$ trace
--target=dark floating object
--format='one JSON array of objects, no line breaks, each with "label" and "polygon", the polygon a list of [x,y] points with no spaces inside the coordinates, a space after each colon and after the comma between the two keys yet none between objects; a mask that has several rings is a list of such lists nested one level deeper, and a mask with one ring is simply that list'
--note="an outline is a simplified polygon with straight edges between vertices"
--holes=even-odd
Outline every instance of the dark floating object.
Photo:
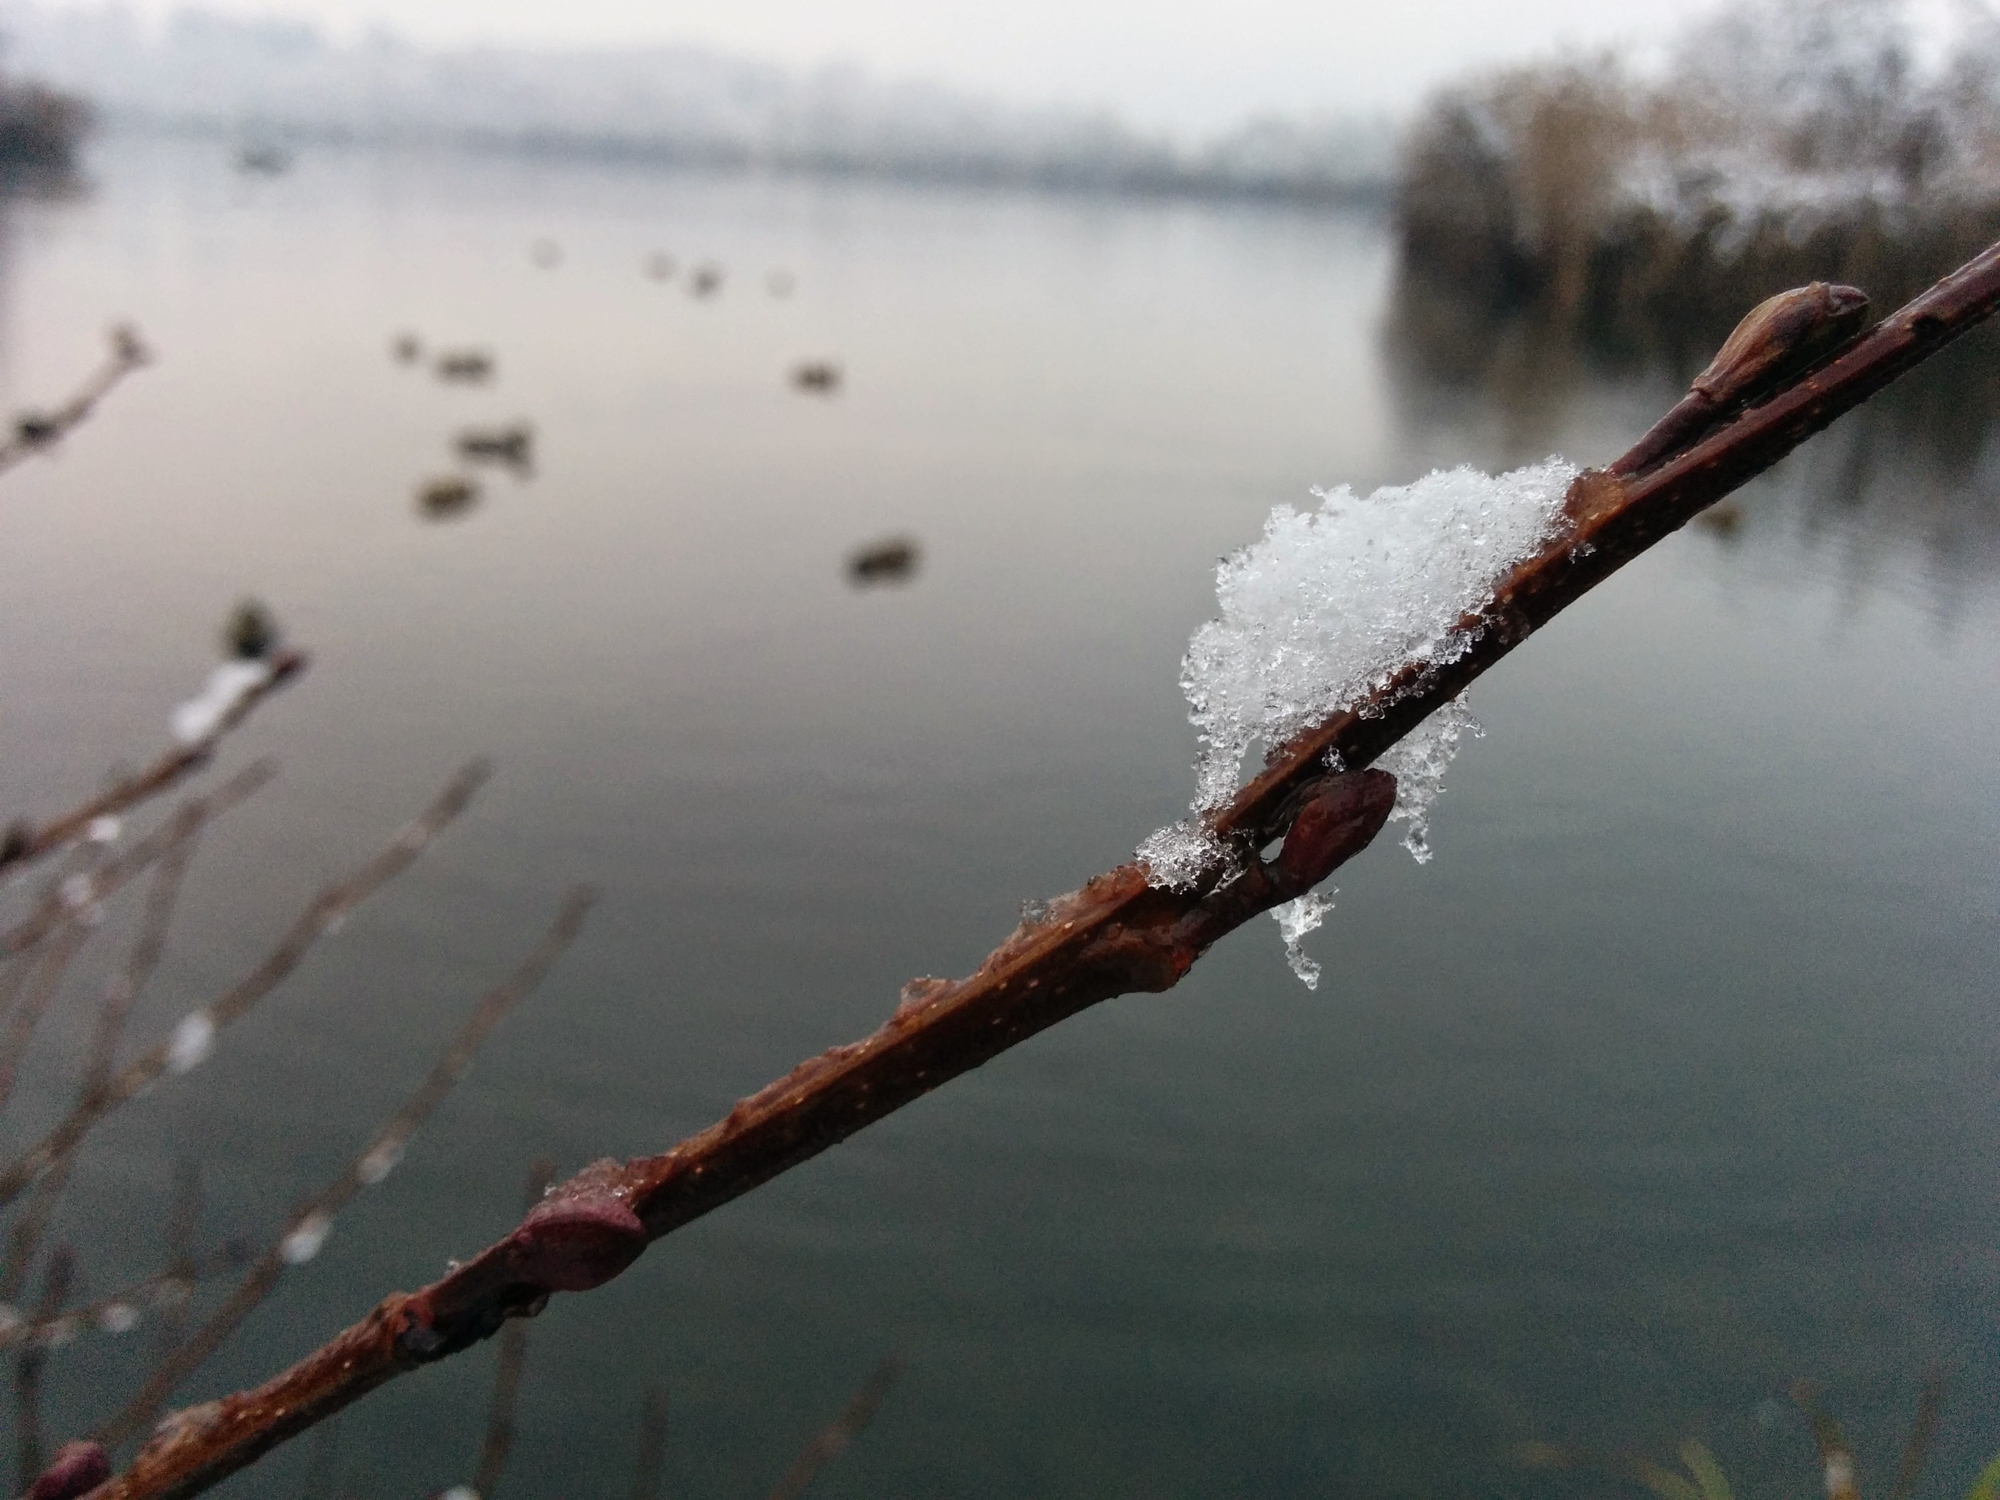
[{"label": "dark floating object", "polygon": [[279,639],[279,631],[273,615],[262,602],[253,598],[245,598],[235,607],[225,624],[222,635],[226,655],[233,659],[251,661],[267,659],[275,650]]},{"label": "dark floating object", "polygon": [[502,427],[465,429],[456,437],[456,447],[459,454],[468,460],[499,463],[524,472],[532,463],[532,427],[524,421]]},{"label": "dark floating object", "polygon": [[789,271],[781,269],[771,271],[767,278],[767,289],[770,295],[776,298],[789,298],[795,289],[795,279]]},{"label": "dark floating object", "polygon": [[246,144],[239,149],[236,158],[236,169],[245,175],[278,176],[289,170],[293,160],[290,154],[279,146],[267,144]]},{"label": "dark floating object", "polygon": [[690,294],[697,298],[706,298],[720,291],[724,277],[723,269],[715,264],[706,262],[692,269],[690,283]]},{"label": "dark floating object", "polygon": [[860,586],[907,581],[915,572],[919,557],[918,545],[911,539],[898,537],[885,540],[860,549],[849,558],[847,569],[850,580]]},{"label": "dark floating object", "polygon": [[1742,506],[1734,500],[1724,500],[1701,512],[1695,519],[1695,524],[1723,539],[1734,539],[1741,530],[1745,517]]},{"label": "dark floating object", "polygon": [[820,394],[832,394],[839,389],[843,378],[841,368],[832,361],[802,361],[791,371],[791,382],[798,390]]},{"label": "dark floating object", "polygon": [[424,518],[430,520],[452,519],[466,513],[478,503],[479,487],[471,480],[458,474],[428,479],[419,489],[416,498],[417,509]]},{"label": "dark floating object", "polygon": [[533,242],[530,251],[531,262],[537,267],[544,269],[553,269],[561,265],[563,258],[563,252],[559,243],[550,238],[541,238]]},{"label": "dark floating object", "polygon": [[421,342],[415,333],[404,332],[399,334],[392,340],[391,347],[392,357],[400,364],[414,364],[420,359],[422,352]]},{"label": "dark floating object", "polygon": [[435,369],[439,378],[449,382],[482,383],[494,374],[495,362],[491,354],[481,350],[467,349],[441,352],[436,358]]},{"label": "dark floating object", "polygon": [[672,278],[677,268],[674,257],[662,251],[656,251],[647,256],[643,264],[644,274],[651,279],[664,281]]}]

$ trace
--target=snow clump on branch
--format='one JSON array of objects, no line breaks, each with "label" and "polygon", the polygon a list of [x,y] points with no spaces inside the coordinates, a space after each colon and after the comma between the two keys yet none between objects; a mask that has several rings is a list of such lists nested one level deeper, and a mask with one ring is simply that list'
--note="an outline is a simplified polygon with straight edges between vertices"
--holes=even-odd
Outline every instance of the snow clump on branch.
[{"label": "snow clump on branch", "polygon": [[[1153,834],[1138,850],[1155,885],[1185,890],[1231,857],[1207,825],[1238,789],[1244,759],[1254,745],[1272,749],[1384,688],[1408,665],[1443,666],[1460,658],[1472,643],[1459,622],[1489,604],[1502,578],[1562,533],[1564,499],[1579,470],[1566,460],[1555,458],[1493,477],[1465,466],[1357,497],[1350,486],[1316,492],[1318,509],[1274,508],[1257,543],[1223,560],[1216,571],[1220,616],[1196,629],[1180,679],[1200,741],[1192,816]],[[1395,819],[1409,824],[1405,844],[1420,863],[1429,860],[1428,814],[1462,735],[1480,733],[1461,699],[1445,706],[1377,762],[1399,778]],[[1325,909],[1290,910],[1276,912],[1291,949]]]}]

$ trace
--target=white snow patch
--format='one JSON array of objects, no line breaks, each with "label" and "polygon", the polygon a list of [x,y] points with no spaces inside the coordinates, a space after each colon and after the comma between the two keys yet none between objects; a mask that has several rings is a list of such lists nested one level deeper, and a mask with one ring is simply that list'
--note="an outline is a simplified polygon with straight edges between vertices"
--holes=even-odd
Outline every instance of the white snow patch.
[{"label": "white snow patch", "polygon": [[311,1210],[282,1239],[279,1248],[280,1257],[289,1265],[301,1265],[313,1259],[323,1246],[332,1228],[332,1218],[322,1210]]},{"label": "white snow patch", "polygon": [[188,1013],[177,1025],[169,1038],[166,1057],[167,1072],[176,1075],[186,1074],[206,1060],[212,1051],[216,1034],[214,1018],[205,1009]]},{"label": "white snow patch", "polygon": [[236,659],[223,663],[214,669],[200,694],[176,707],[170,717],[170,731],[176,742],[188,746],[199,744],[218,732],[224,720],[248,694],[270,681],[271,669],[264,661]]},{"label": "white snow patch", "polygon": [[116,841],[122,834],[122,823],[117,817],[109,815],[101,815],[90,820],[86,827],[85,837],[88,842],[99,845],[107,845]]},{"label": "white snow patch", "polygon": [[378,1185],[387,1178],[403,1157],[406,1143],[396,1137],[377,1142],[359,1161],[355,1169],[357,1179],[365,1186]]},{"label": "white snow patch", "polygon": [[1393,773],[1397,779],[1397,797],[1388,820],[1409,823],[1402,843],[1420,865],[1433,858],[1429,842],[1429,812],[1443,791],[1444,773],[1456,755],[1461,737],[1481,738],[1485,734],[1461,695],[1436,711],[1374,762],[1374,767]]},{"label": "white snow patch", "polygon": [[1309,989],[1316,989],[1321,975],[1321,965],[1305,955],[1301,946],[1302,938],[1320,926],[1326,914],[1333,909],[1336,891],[1310,892],[1292,901],[1273,908],[1271,913],[1277,921],[1289,964],[1297,978]]},{"label": "white snow patch", "polygon": [[113,1302],[105,1306],[98,1314],[98,1327],[105,1333],[116,1336],[131,1331],[139,1323],[139,1314],[136,1308],[126,1302]]}]

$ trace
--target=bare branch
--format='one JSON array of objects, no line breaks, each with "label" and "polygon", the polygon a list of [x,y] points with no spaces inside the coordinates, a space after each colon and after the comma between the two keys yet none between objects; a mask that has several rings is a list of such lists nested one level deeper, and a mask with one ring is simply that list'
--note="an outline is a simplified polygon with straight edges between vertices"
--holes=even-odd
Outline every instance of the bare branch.
[{"label": "bare branch", "polygon": [[300,651],[283,651],[268,659],[269,674],[258,685],[245,689],[208,732],[188,743],[174,745],[143,770],[122,777],[99,795],[64,813],[38,824],[21,821],[10,825],[0,839],[0,871],[41,858],[83,836],[95,819],[117,815],[172,787],[210,760],[218,743],[268,697],[293,679],[308,665],[309,658]]},{"label": "bare branch", "polygon": [[798,1500],[821,1470],[851,1444],[872,1420],[888,1390],[901,1373],[901,1361],[893,1356],[884,1360],[869,1377],[844,1411],[815,1437],[794,1461],[771,1494],[768,1500]]},{"label": "bare branch", "polygon": [[668,1429],[668,1408],[666,1392],[662,1386],[655,1384],[647,1386],[639,1427],[639,1441],[631,1500],[658,1500],[663,1475]]},{"label": "bare branch", "polygon": [[62,925],[55,940],[39,955],[37,972],[23,994],[0,1041],[0,1108],[10,1099],[14,1082],[41,1020],[49,1008],[74,957],[90,933],[90,925],[80,913]]},{"label": "bare branch", "polygon": [[[193,850],[199,824],[191,808],[184,807],[175,819],[174,830],[178,836],[156,872],[139,935],[119,973],[106,983],[78,1096],[79,1105],[94,1099],[107,1085],[130,1012],[151,977],[164,950],[165,936]],[[53,1212],[65,1188],[77,1154],[74,1147],[61,1155],[48,1173],[37,1183],[35,1193],[10,1231],[4,1265],[0,1265],[0,1305],[17,1302]]]},{"label": "bare branch", "polygon": [[262,757],[209,793],[188,803],[185,826],[179,818],[130,846],[124,853],[103,863],[81,881],[53,881],[29,912],[11,928],[0,930],[0,957],[17,955],[35,946],[74,910],[104,902],[120,888],[167,854],[181,839],[249,797],[276,775],[276,761]]},{"label": "bare branch", "polygon": [[105,360],[62,405],[49,412],[26,414],[16,420],[12,437],[0,444],[0,473],[33,455],[50,450],[60,439],[90,416],[97,403],[130,372],[150,363],[153,356],[134,327],[120,323],[109,332],[110,349]]},{"label": "bare branch", "polygon": [[[1604,470],[1583,473],[1567,496],[1568,533],[1504,577],[1488,606],[1458,623],[1469,649],[1448,666],[1408,667],[1368,700],[1315,726],[1269,756],[1265,769],[1210,821],[1213,832],[1236,847],[1240,863],[1186,892],[1153,887],[1138,864],[1118,866],[1053,904],[1044,920],[1022,926],[965,981],[915,981],[888,1023],[866,1038],[808,1060],[666,1154],[625,1163],[597,1162],[555,1190],[510,1235],[420,1292],[387,1296],[366,1318],[261,1387],[223,1399],[153,1440],[95,1500],[193,1496],[386,1382],[494,1334],[507,1318],[536,1313],[554,1291],[588,1290],[618,1274],[653,1241],[811,1157],[1034,1034],[1111,995],[1172,987],[1212,942],[1254,914],[1308,890],[1369,841],[1386,813],[1380,772],[1325,773],[1332,753],[1346,766],[1363,768],[1569,604],[1709,505],[1992,313],[2000,300],[2000,245],[1993,246],[1852,344],[1838,357],[1683,449],[1673,444],[1628,481]],[[1282,837],[1285,847],[1270,864],[1255,853]]]},{"label": "bare branch", "polygon": [[[241,1270],[259,1254],[255,1244],[233,1237],[200,1256],[190,1253],[176,1257],[168,1266],[95,1300],[45,1320],[38,1316],[0,1326],[0,1350],[38,1343],[56,1347],[94,1329],[115,1336],[135,1328],[147,1310],[159,1310],[163,1322],[184,1308],[194,1285],[220,1275]],[[160,1359],[172,1352],[173,1341],[165,1344]]]},{"label": "bare branch", "polygon": [[234,1294],[156,1370],[133,1400],[95,1435],[110,1448],[147,1429],[181,1381],[201,1366],[275,1287],[286,1269],[316,1256],[338,1212],[364,1188],[382,1182],[400,1159],[409,1140],[460,1080],[481,1045],[510,1010],[535,989],[576,936],[596,895],[585,887],[569,894],[548,933],[508,979],[481,998],[427,1078],[368,1144],[327,1186],[293,1212],[280,1236],[251,1267]]},{"label": "bare branch", "polygon": [[0,1207],[10,1203],[80,1141],[93,1126],[168,1072],[186,1072],[205,1058],[217,1035],[240,1019],[293,972],[321,936],[338,925],[353,908],[410,865],[442,828],[457,816],[490,773],[484,762],[476,761],[459,771],[423,816],[404,826],[384,849],[348,877],[323,889],[255,970],[210,1006],[188,1014],[170,1037],[116,1073],[39,1142],[0,1170]]},{"label": "bare branch", "polygon": [[[16,1363],[17,1459],[20,1490],[30,1490],[44,1468],[40,1404],[40,1379],[48,1348],[47,1341],[38,1340],[24,1347]],[[51,1256],[44,1277],[44,1290],[37,1308],[36,1322],[51,1325],[70,1295],[75,1272],[75,1253],[69,1246],[62,1246]]]},{"label": "bare branch", "polygon": [[[515,1439],[515,1414],[526,1354],[527,1320],[511,1320],[500,1335],[494,1387],[485,1437],[471,1488],[483,1500],[490,1500],[503,1474]],[[538,1204],[553,1182],[555,1174],[554,1160],[546,1155],[537,1157],[530,1166],[524,1191],[523,1215],[531,1211]]]}]

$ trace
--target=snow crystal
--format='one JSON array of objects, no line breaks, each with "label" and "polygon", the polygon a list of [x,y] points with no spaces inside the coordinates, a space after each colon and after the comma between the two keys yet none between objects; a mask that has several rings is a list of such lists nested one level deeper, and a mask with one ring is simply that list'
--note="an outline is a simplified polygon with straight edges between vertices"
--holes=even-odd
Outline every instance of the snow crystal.
[{"label": "snow crystal", "polygon": [[226,662],[214,669],[200,694],[175,708],[169,721],[173,738],[182,745],[197,745],[218,732],[224,720],[248,694],[266,684],[271,676],[269,665],[260,660],[237,659]]},{"label": "snow crystal", "polygon": [[365,1186],[377,1185],[387,1178],[404,1155],[405,1141],[395,1138],[379,1141],[358,1161],[355,1170],[357,1179]]},{"label": "snow crystal", "polygon": [[1435,472],[1411,485],[1384,487],[1359,500],[1348,486],[1322,493],[1318,511],[1274,508],[1260,542],[1222,562],[1216,576],[1222,615],[1195,631],[1181,680],[1201,738],[1196,809],[1217,809],[1236,791],[1243,757],[1255,743],[1272,747],[1382,687],[1407,663],[1444,664],[1458,659],[1471,644],[1457,623],[1489,602],[1499,580],[1561,533],[1563,500],[1578,470],[1563,459],[1555,458],[1493,478],[1469,468]]},{"label": "snow crystal", "polygon": [[1227,846],[1197,817],[1190,817],[1156,831],[1138,846],[1137,855],[1148,867],[1149,882],[1155,886],[1178,890],[1193,889],[1204,873],[1224,863],[1231,856]]},{"label": "snow crystal", "polygon": [[1429,716],[1417,728],[1375,760],[1374,766],[1397,776],[1397,796],[1388,820],[1409,823],[1402,842],[1419,864],[1428,863],[1433,856],[1429,843],[1429,810],[1443,791],[1443,775],[1456,755],[1461,737],[1483,738],[1484,732],[1460,695]]},{"label": "snow crystal", "polygon": [[319,1253],[332,1228],[332,1217],[320,1210],[311,1210],[285,1236],[279,1246],[279,1255],[289,1265],[301,1265],[313,1259]]},{"label": "snow crystal", "polygon": [[1326,914],[1333,909],[1335,890],[1322,893],[1310,892],[1292,901],[1273,908],[1272,913],[1278,924],[1290,967],[1307,989],[1316,989],[1321,975],[1321,965],[1305,955],[1300,944],[1304,936],[1320,926]]},{"label": "snow crystal", "polygon": [[167,1042],[166,1069],[175,1076],[185,1074],[205,1061],[212,1052],[216,1031],[214,1020],[204,1009],[187,1014],[177,1025]]},{"label": "snow crystal", "polygon": [[107,1305],[99,1312],[97,1322],[101,1331],[111,1335],[121,1335],[132,1330],[139,1323],[139,1313],[132,1305],[122,1302],[114,1302]]},{"label": "snow crystal", "polygon": [[[1459,622],[1487,605],[1504,575],[1562,534],[1564,498],[1579,470],[1554,456],[1542,463],[1493,477],[1463,466],[1357,498],[1350,486],[1316,493],[1322,504],[1308,513],[1286,505],[1273,509],[1260,541],[1222,561],[1216,573],[1220,616],[1195,631],[1180,680],[1200,741],[1193,817],[1154,833],[1138,849],[1155,885],[1186,889],[1228,856],[1200,817],[1225,805],[1239,785],[1243,760],[1254,746],[1273,747],[1381,689],[1408,664],[1441,665],[1457,660],[1472,644]],[[1420,859],[1428,858],[1426,813],[1440,790],[1442,771],[1470,723],[1443,712],[1418,732],[1415,748],[1383,757],[1383,767],[1418,783],[1399,794],[1397,816],[1412,824],[1406,843]]]},{"label": "snow crystal", "polygon": [[86,828],[85,837],[88,842],[100,845],[107,845],[113,843],[120,837],[122,830],[122,823],[116,816],[101,815],[90,820]]}]

